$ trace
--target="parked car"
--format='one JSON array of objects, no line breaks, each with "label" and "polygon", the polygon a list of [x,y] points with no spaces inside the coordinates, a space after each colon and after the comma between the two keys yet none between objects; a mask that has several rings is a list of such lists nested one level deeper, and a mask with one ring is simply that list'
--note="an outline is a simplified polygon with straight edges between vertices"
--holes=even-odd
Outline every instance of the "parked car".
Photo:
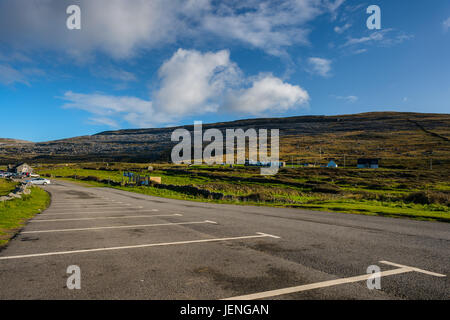
[{"label": "parked car", "polygon": [[47,179],[43,178],[37,178],[29,180],[25,181],[28,182],[34,185],[44,185],[51,184],[51,181]]}]

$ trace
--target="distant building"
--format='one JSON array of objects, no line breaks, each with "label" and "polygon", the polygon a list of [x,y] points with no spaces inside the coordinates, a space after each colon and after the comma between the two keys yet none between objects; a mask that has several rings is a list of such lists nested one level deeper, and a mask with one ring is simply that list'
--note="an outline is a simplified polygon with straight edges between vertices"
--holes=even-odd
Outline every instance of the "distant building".
[{"label": "distant building", "polygon": [[336,168],[339,166],[334,162],[336,161],[331,160],[327,165],[328,168]]},{"label": "distant building", "polygon": [[375,169],[379,168],[379,159],[371,159],[359,158],[357,162],[357,167],[361,169],[369,168],[370,169]]},{"label": "distant building", "polygon": [[245,166],[249,166],[266,167],[284,167],[286,166],[285,162],[281,161],[271,161],[273,162],[267,161],[268,162],[261,161],[257,161],[246,159],[245,162]]},{"label": "distant building", "polygon": [[9,165],[8,167],[8,171],[16,173],[25,173],[30,174],[34,171],[33,170],[27,163],[20,163],[16,165]]},{"label": "distant building", "polygon": [[316,165],[312,163],[306,163],[301,165],[305,166],[303,167],[315,167]]}]

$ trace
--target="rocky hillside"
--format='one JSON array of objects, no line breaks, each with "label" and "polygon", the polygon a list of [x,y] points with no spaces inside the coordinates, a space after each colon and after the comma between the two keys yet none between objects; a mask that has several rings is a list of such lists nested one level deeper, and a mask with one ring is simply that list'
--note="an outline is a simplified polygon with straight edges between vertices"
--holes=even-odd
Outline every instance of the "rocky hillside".
[{"label": "rocky hillside", "polygon": [[[283,118],[263,118],[211,124],[204,124],[203,129],[218,128],[223,130],[227,128],[257,128],[280,128],[281,141],[280,151],[282,160],[298,162],[324,161],[331,158],[340,160],[345,155],[351,161],[359,157],[378,157],[384,159],[396,159],[396,164],[405,161],[425,161],[430,157],[445,164],[450,158],[450,114],[432,114],[381,112],[350,115],[334,116],[307,116]],[[154,128],[152,129],[134,129],[103,132],[95,135],[38,143],[31,143],[8,139],[0,139],[0,162],[5,163],[25,160],[35,162],[105,161],[134,161],[139,162],[168,161],[173,144],[169,139],[174,128]],[[193,130],[193,126],[184,126],[189,130]]]},{"label": "rocky hillside", "polygon": [[0,138],[0,145],[6,144],[10,144],[21,143],[19,144],[28,143],[33,143],[31,142],[22,140],[12,139],[4,138]]}]

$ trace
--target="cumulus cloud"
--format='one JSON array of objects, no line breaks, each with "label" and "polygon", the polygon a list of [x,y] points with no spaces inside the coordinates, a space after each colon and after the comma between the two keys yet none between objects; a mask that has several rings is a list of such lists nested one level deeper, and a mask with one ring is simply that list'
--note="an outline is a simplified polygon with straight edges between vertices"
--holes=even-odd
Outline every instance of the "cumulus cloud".
[{"label": "cumulus cloud", "polygon": [[193,50],[178,49],[159,69],[160,86],[158,90],[152,94],[154,99],[143,99],[135,97],[106,95],[101,93],[84,94],[67,91],[62,98],[66,101],[62,108],[73,108],[87,111],[94,116],[89,120],[93,123],[117,127],[119,122],[127,122],[135,126],[144,127],[176,123],[182,116],[201,114],[220,111],[251,115],[270,115],[284,112],[307,103],[309,99],[308,92],[299,86],[287,83],[272,75],[263,75],[253,78],[246,78],[236,64],[232,62],[228,51],[207,52],[203,53]]},{"label": "cumulus cloud", "polygon": [[159,70],[159,74],[161,81],[161,87],[156,96],[156,104],[161,111],[180,115],[204,113],[205,111],[212,112],[217,110],[218,106],[217,98],[225,88],[233,83],[239,81],[240,71],[238,67],[230,60],[230,55],[228,51],[224,50],[216,52],[208,52],[203,54],[194,50],[187,50],[179,49],[171,58],[163,64]]},{"label": "cumulus cloud", "polygon": [[310,57],[308,60],[309,67],[308,71],[319,75],[323,77],[328,77],[330,76],[331,68],[331,60],[326,59],[317,57]]},{"label": "cumulus cloud", "polygon": [[177,11],[183,9],[182,1],[144,0],[127,1],[123,0],[81,0],[76,2],[81,7],[82,30],[67,30],[66,25],[66,9],[69,4],[67,1],[53,0],[40,1],[39,4],[25,0],[2,0],[0,4],[0,39],[17,47],[62,50],[82,59],[85,54],[97,50],[116,58],[126,58],[136,53],[137,50],[173,41],[177,30],[181,23],[176,17]]},{"label": "cumulus cloud", "polygon": [[274,2],[270,0],[240,2],[233,0],[218,1],[206,0],[173,0],[169,1],[159,0],[79,0],[75,2],[81,7],[81,30],[66,30],[66,9],[70,2],[58,0],[48,0],[37,3],[26,0],[1,0],[0,5],[0,37],[2,41],[18,48],[30,49],[62,50],[79,59],[85,59],[92,53],[97,51],[118,59],[131,57],[146,49],[158,48],[166,44],[175,43],[181,39],[203,39],[205,35],[214,37],[215,41],[219,38],[231,40],[262,49],[271,54],[281,55],[285,47],[295,44],[307,44],[309,30],[308,23],[320,15],[325,14],[336,15],[344,0],[283,0]]},{"label": "cumulus cloud", "polygon": [[224,105],[225,110],[258,116],[270,113],[281,113],[298,106],[306,104],[309,100],[308,92],[300,87],[282,81],[282,80],[271,75],[261,76],[254,80],[250,88],[240,90],[229,94]]}]

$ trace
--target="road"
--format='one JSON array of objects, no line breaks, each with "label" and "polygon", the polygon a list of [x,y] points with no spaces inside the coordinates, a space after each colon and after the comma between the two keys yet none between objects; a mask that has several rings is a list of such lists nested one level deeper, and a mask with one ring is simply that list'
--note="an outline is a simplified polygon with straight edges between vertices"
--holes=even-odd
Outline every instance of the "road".
[{"label": "road", "polygon": [[[52,204],[48,209],[31,220],[0,254],[0,299],[266,299],[450,299],[450,224],[280,208],[215,204],[167,199],[126,192],[117,189],[86,187],[71,183],[58,181],[44,188],[52,194]],[[367,267],[377,265],[381,271],[381,289],[369,290],[367,284]],[[68,289],[67,284],[69,266],[79,266],[81,289]]]}]

